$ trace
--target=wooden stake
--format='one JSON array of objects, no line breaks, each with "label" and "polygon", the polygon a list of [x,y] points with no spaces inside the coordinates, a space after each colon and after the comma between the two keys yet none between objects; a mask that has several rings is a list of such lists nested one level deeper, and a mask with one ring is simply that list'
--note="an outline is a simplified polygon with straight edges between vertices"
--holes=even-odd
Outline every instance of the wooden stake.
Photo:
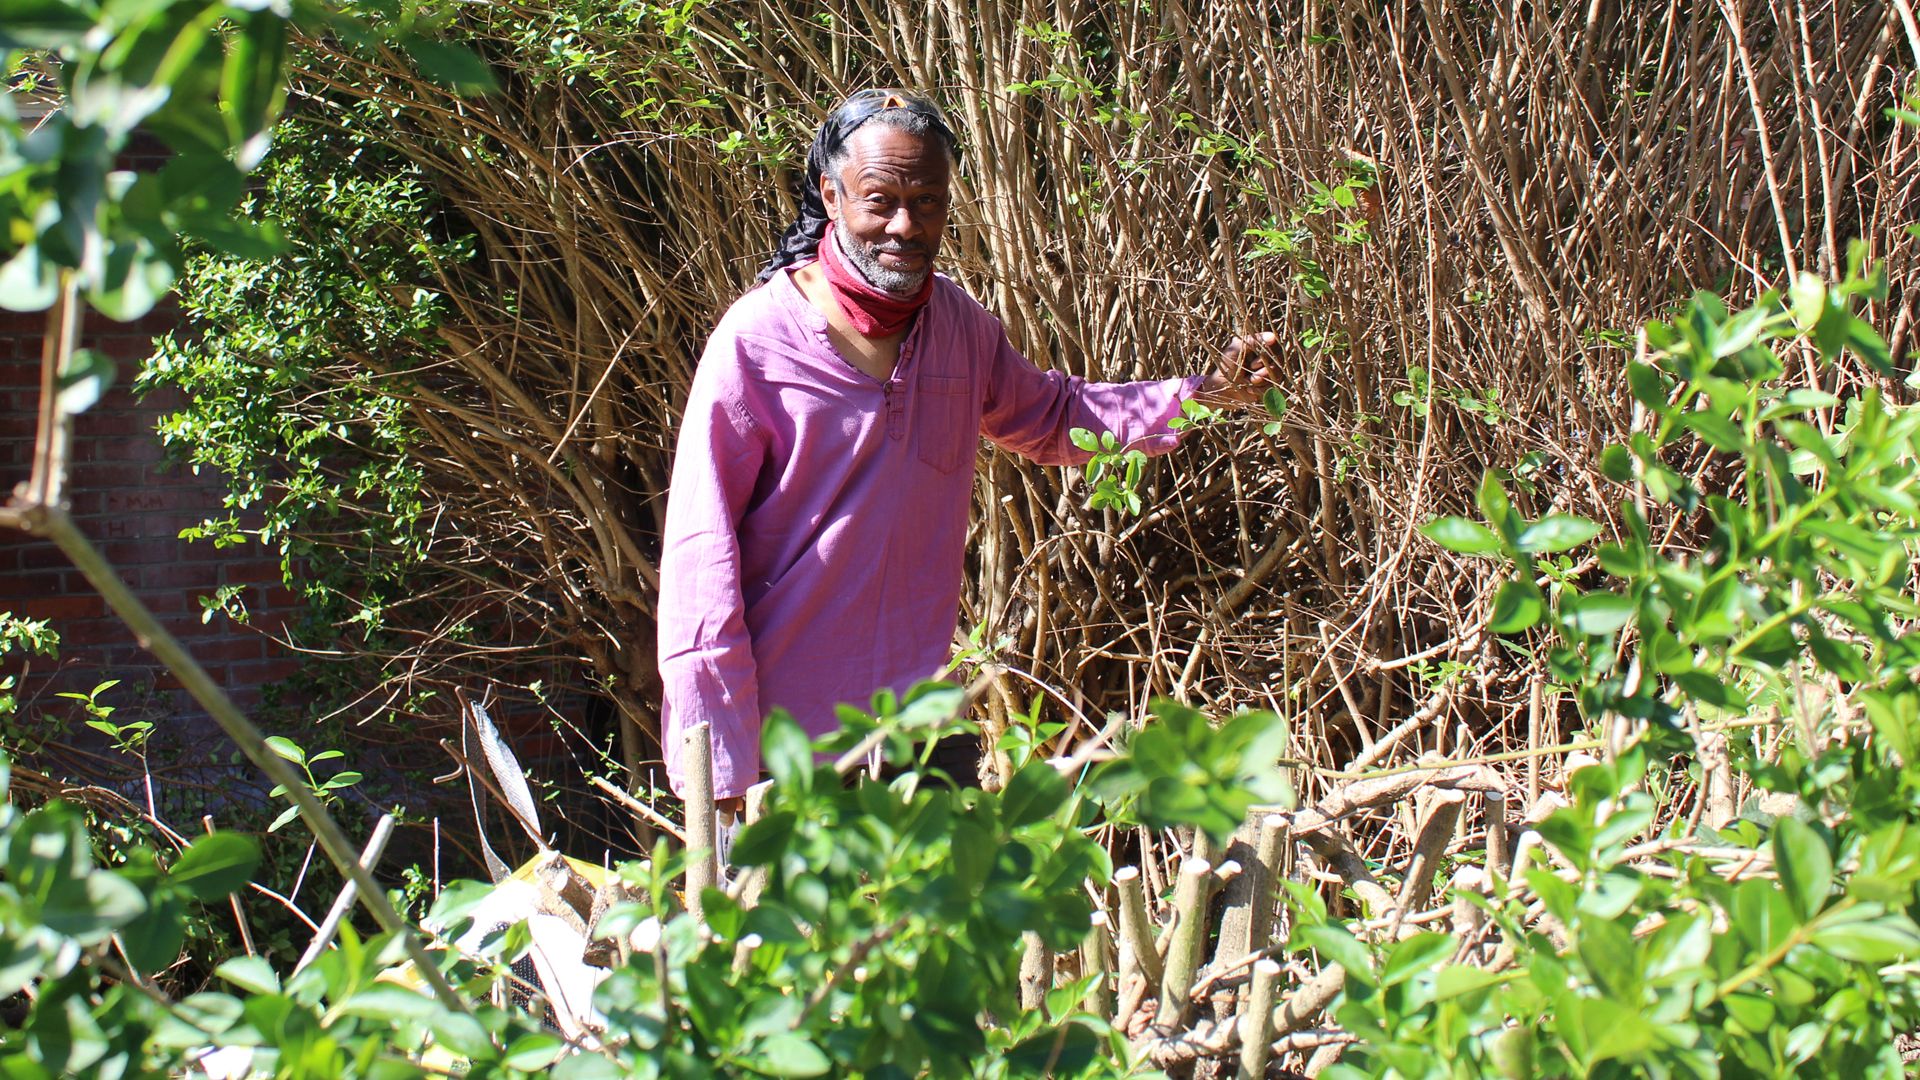
[{"label": "wooden stake", "polygon": [[1120,898],[1120,931],[1122,975],[1130,969],[1139,973],[1148,985],[1158,986],[1162,979],[1163,965],[1155,945],[1153,927],[1146,908],[1140,868],[1130,866],[1119,869],[1114,879]]},{"label": "wooden stake", "polygon": [[1091,928],[1080,948],[1081,977],[1095,979],[1084,1006],[1097,1016],[1112,1017],[1115,1000],[1108,980],[1112,969],[1108,954],[1111,938],[1110,920],[1104,912],[1095,911],[1091,917]]},{"label": "wooden stake", "polygon": [[1212,865],[1204,859],[1187,859],[1181,865],[1174,895],[1174,923],[1165,933],[1171,936],[1161,984],[1161,991],[1154,1026],[1163,1032],[1173,1030],[1184,1018],[1206,934],[1206,905],[1211,889]]},{"label": "wooden stake", "polygon": [[1281,854],[1287,832],[1287,818],[1278,814],[1261,814],[1244,825],[1228,848],[1228,855],[1242,864],[1243,871],[1227,883],[1218,943],[1212,958],[1215,971],[1265,946],[1270,938],[1276,885],[1281,873]]},{"label": "wooden stake", "polygon": [[1486,834],[1486,865],[1488,874],[1493,877],[1505,878],[1510,867],[1511,851],[1511,840],[1506,820],[1507,802],[1505,793],[1490,793],[1485,794],[1483,809]]},{"label": "wooden stake", "polygon": [[1046,994],[1052,988],[1053,960],[1052,954],[1044,945],[1037,934],[1030,931],[1023,934],[1024,949],[1019,974],[1019,990],[1022,1009],[1030,1011],[1037,1010],[1043,1007]]},{"label": "wooden stake", "polygon": [[1239,1019],[1242,1045],[1238,1080],[1263,1080],[1272,1048],[1274,1003],[1282,965],[1271,959],[1262,959],[1254,964],[1247,1003]]},{"label": "wooden stake", "polygon": [[1451,841],[1458,822],[1460,809],[1466,797],[1462,792],[1437,789],[1431,792],[1427,816],[1417,834],[1413,852],[1400,890],[1399,901],[1400,910],[1409,914],[1422,911],[1431,896],[1434,876],[1446,848]]},{"label": "wooden stake", "polygon": [[717,886],[718,878],[716,809],[714,800],[710,724],[702,722],[692,726],[686,733],[683,746],[687,777],[686,816],[686,838],[688,857],[685,880],[687,910],[698,919],[702,916],[702,890]]}]

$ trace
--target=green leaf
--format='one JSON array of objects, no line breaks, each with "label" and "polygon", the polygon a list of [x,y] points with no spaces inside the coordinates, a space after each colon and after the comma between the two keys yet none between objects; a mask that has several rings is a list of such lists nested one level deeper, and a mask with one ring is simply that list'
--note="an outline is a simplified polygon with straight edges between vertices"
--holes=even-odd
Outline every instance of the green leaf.
[{"label": "green leaf", "polygon": [[307,760],[304,752],[294,741],[282,736],[268,736],[264,741],[268,748],[280,757],[298,764],[304,764]]},{"label": "green leaf", "polygon": [[750,1067],[764,1075],[778,1077],[807,1078],[825,1075],[832,1067],[831,1060],[812,1042],[796,1034],[782,1033],[771,1036],[759,1043],[754,1054],[749,1059]]},{"label": "green leaf", "polygon": [[1577,547],[1591,540],[1601,532],[1600,526],[1585,518],[1573,515],[1556,513],[1546,516],[1522,530],[1516,541],[1521,551],[1528,553],[1549,553],[1562,551]]},{"label": "green leaf", "polygon": [[1824,907],[1833,882],[1833,862],[1826,843],[1808,824],[1789,816],[1776,821],[1771,844],[1780,885],[1798,917],[1808,919]]},{"label": "green leaf", "polygon": [[140,889],[117,873],[103,870],[90,870],[84,877],[80,889],[59,889],[42,913],[42,920],[47,929],[69,936],[82,945],[91,945],[103,941],[115,930],[133,921],[147,910],[147,900]]},{"label": "green leaf", "polygon": [[1435,932],[1424,932],[1393,945],[1387,950],[1380,977],[1380,986],[1391,986],[1422,973],[1435,970],[1451,958],[1458,944],[1451,935]]},{"label": "green leaf", "polygon": [[1869,690],[1861,696],[1876,737],[1883,742],[1906,762],[1920,761],[1920,695],[1896,690]]},{"label": "green leaf", "polygon": [[113,382],[115,366],[112,360],[103,353],[90,349],[79,349],[71,355],[59,380],[59,405],[68,414],[78,414],[90,408],[102,397]]},{"label": "green leaf", "polygon": [[1288,399],[1278,387],[1268,387],[1262,396],[1262,403],[1265,410],[1272,419],[1277,421],[1283,419],[1289,407]]},{"label": "green leaf", "polygon": [[1627,374],[1631,395],[1650,411],[1658,414],[1666,410],[1668,391],[1658,372],[1649,365],[1636,361],[1630,361],[1627,368]]},{"label": "green leaf", "polygon": [[156,973],[170,966],[179,959],[185,941],[187,905],[176,891],[169,889],[158,889],[149,891],[147,911],[125,926],[121,938],[129,964],[137,971],[144,974]]},{"label": "green leaf", "polygon": [[1585,593],[1572,601],[1566,622],[1574,631],[1589,636],[1601,636],[1611,634],[1619,629],[1633,618],[1638,606],[1632,597],[1610,592],[1595,592]]},{"label": "green leaf", "polygon": [[0,50],[27,49],[56,50],[76,43],[93,27],[98,9],[95,4],[65,0],[7,0],[4,9],[4,19],[0,19]]},{"label": "green leaf", "polygon": [[1447,550],[1457,553],[1474,555],[1496,553],[1502,548],[1500,538],[1491,530],[1479,523],[1460,516],[1444,516],[1430,522],[1421,528],[1421,533]]},{"label": "green leaf", "polygon": [[1789,288],[1790,303],[1795,323],[1803,330],[1811,330],[1818,322],[1827,305],[1828,293],[1825,281],[1815,274],[1802,270],[1795,277]]},{"label": "green leaf", "polygon": [[1464,964],[1450,964],[1440,969],[1435,981],[1433,999],[1436,1003],[1476,992],[1501,983],[1503,979],[1500,974]]},{"label": "green leaf", "polygon": [[1488,627],[1491,632],[1504,635],[1520,633],[1538,624],[1546,613],[1545,600],[1539,589],[1530,579],[1510,579],[1503,584],[1496,596]]},{"label": "green leaf", "polygon": [[343,1015],[362,1017],[379,1020],[402,1020],[425,1021],[443,1012],[445,1008],[425,993],[387,982],[379,982],[355,993],[337,1006],[336,1011]]},{"label": "green leaf", "polygon": [[1771,1001],[1763,996],[1748,994],[1731,994],[1723,1002],[1731,1018],[1749,1035],[1762,1034],[1774,1024],[1775,1008]]},{"label": "green leaf", "polygon": [[776,861],[792,840],[798,817],[793,810],[779,810],[770,813],[742,829],[736,838],[730,852],[729,861],[739,866],[759,866],[768,865]]},{"label": "green leaf", "polygon": [[1920,955],[1920,928],[1904,915],[1892,914],[1870,919],[1834,921],[1817,929],[1811,937],[1811,944],[1843,960],[1876,965],[1911,959]]},{"label": "green leaf", "polygon": [[491,68],[472,50],[457,44],[414,36],[402,40],[401,47],[430,79],[463,95],[487,94],[497,90],[497,83]]},{"label": "green leaf", "polygon": [[1101,1035],[1082,1019],[1058,1028],[1043,1028],[1005,1051],[1006,1076],[1016,1078],[1081,1077],[1091,1075],[1087,1070],[1104,1048]]},{"label": "green leaf", "polygon": [[244,259],[263,260],[275,257],[286,252],[290,246],[280,227],[272,222],[256,223],[210,214],[182,221],[183,232],[222,253]]},{"label": "green leaf", "polygon": [[231,832],[217,832],[196,839],[178,858],[168,872],[167,880],[202,902],[221,899],[246,886],[260,860],[258,845],[251,837]]},{"label": "green leaf", "polygon": [[1298,935],[1302,943],[1313,948],[1326,960],[1339,964],[1346,970],[1348,977],[1371,985],[1375,983],[1370,958],[1365,946],[1343,927],[1328,924],[1303,928]]},{"label": "green leaf", "polygon": [[1044,761],[1034,761],[1014,774],[1001,797],[1002,819],[1009,828],[1017,828],[1040,821],[1056,812],[1071,794],[1066,781],[1052,765]]},{"label": "green leaf", "polygon": [[[43,310],[52,305],[59,293],[58,269],[51,261],[43,258],[38,245],[26,244],[0,267],[0,309],[22,312]],[[4,39],[7,30],[0,26],[0,39]]]},{"label": "green leaf", "polygon": [[263,136],[285,96],[288,25],[279,14],[269,11],[256,11],[234,19],[235,31],[230,35],[221,74],[222,112],[226,120],[228,144],[240,150],[240,168],[250,172],[264,154],[267,143]]},{"label": "green leaf", "polygon": [[277,994],[280,990],[280,979],[265,959],[255,956],[244,956],[227,960],[215,969],[215,975],[252,994]]},{"label": "green leaf", "polygon": [[1815,624],[1809,622],[1806,627],[1808,647],[1822,668],[1843,679],[1858,682],[1871,681],[1872,672],[1860,649],[1850,642],[1830,637]]},{"label": "green leaf", "polygon": [[506,1067],[530,1072],[542,1070],[550,1066],[567,1048],[568,1044],[558,1036],[545,1032],[533,1032],[519,1037],[508,1046],[502,1061]]},{"label": "green leaf", "polygon": [[762,754],[765,767],[776,783],[789,786],[797,791],[806,790],[810,785],[814,768],[814,754],[811,740],[791,715],[782,710],[775,710],[765,721],[762,732]]},{"label": "green leaf", "polygon": [[1511,535],[1513,514],[1510,502],[1496,474],[1490,470],[1485,473],[1476,491],[1476,503],[1487,523],[1504,535]]},{"label": "green leaf", "polygon": [[624,1067],[599,1054],[582,1052],[561,1059],[550,1071],[551,1080],[651,1080],[659,1074],[659,1066],[655,1058],[646,1055],[630,1059],[632,1066]]},{"label": "green leaf", "polygon": [[86,294],[90,303],[104,315],[117,321],[128,322],[145,316],[171,287],[175,278],[174,262],[178,255],[177,247],[164,252],[144,236],[123,237],[105,242],[106,256],[99,275],[88,280]]},{"label": "green leaf", "polygon": [[1069,434],[1070,439],[1077,448],[1088,453],[1096,453],[1099,449],[1098,440],[1090,430],[1083,428],[1073,428]]},{"label": "green leaf", "polygon": [[1611,444],[1602,452],[1599,463],[1601,471],[1608,479],[1617,483],[1629,483],[1633,477],[1633,457],[1631,451],[1623,444]]},{"label": "green leaf", "polygon": [[1694,433],[1713,448],[1732,454],[1743,454],[1747,448],[1747,441],[1742,433],[1728,418],[1709,412],[1690,412],[1681,417],[1681,425]]}]

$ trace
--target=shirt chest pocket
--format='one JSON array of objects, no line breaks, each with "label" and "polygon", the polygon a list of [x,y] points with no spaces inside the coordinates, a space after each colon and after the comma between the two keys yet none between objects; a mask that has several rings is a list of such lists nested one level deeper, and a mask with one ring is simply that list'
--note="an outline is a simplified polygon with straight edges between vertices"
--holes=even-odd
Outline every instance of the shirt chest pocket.
[{"label": "shirt chest pocket", "polygon": [[970,381],[967,377],[924,374],[917,379],[917,412],[914,435],[920,461],[942,473],[950,473],[964,463],[971,462],[977,449],[979,420],[974,411]]}]

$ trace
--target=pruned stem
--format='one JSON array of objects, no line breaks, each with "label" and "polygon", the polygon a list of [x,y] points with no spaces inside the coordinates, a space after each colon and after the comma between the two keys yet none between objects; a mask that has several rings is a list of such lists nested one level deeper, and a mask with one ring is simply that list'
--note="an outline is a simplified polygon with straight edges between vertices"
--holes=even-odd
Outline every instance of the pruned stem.
[{"label": "pruned stem", "polygon": [[687,789],[685,807],[688,860],[685,877],[686,909],[698,920],[702,915],[702,892],[718,884],[717,832],[716,811],[714,798],[710,725],[705,721],[692,725],[685,734],[683,758],[686,764]]},{"label": "pruned stem", "polygon": [[1279,963],[1271,959],[1262,959],[1254,964],[1247,1004],[1240,1017],[1241,1056],[1238,1080],[1263,1080],[1272,1047],[1274,1002],[1282,969]]},{"label": "pruned stem", "polygon": [[1160,983],[1163,972],[1163,964],[1155,945],[1152,925],[1146,907],[1140,868],[1129,866],[1116,871],[1114,881],[1120,897],[1121,967],[1123,976],[1130,970],[1139,973],[1146,984],[1156,986]]},{"label": "pruned stem", "polygon": [[1212,865],[1204,859],[1190,858],[1181,864],[1174,894],[1174,922],[1166,932],[1171,936],[1161,984],[1161,992],[1154,1023],[1161,1030],[1171,1030],[1184,1019],[1206,933],[1206,905],[1211,889]]}]

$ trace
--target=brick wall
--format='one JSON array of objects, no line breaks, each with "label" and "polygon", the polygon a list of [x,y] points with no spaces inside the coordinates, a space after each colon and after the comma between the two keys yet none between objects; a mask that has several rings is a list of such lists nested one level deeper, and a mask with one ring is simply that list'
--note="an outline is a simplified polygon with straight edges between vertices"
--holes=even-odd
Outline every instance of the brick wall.
[{"label": "brick wall", "polygon": [[[279,584],[278,560],[252,546],[216,551],[211,543],[179,540],[179,531],[221,510],[221,487],[215,479],[169,462],[154,428],[160,416],[179,406],[178,394],[162,391],[137,402],[128,387],[154,336],[171,327],[175,314],[164,308],[137,323],[120,324],[89,314],[81,346],[98,349],[116,360],[114,387],[93,408],[76,418],[67,491],[74,518],[131,587],[245,709],[259,706],[264,686],[291,675],[298,663],[270,638],[294,600]],[[0,532],[0,610],[47,620],[63,639],[57,672],[38,660],[28,689],[43,705],[52,690],[89,689],[107,678],[123,682],[103,698],[123,709],[164,716],[196,716],[200,711],[115,617],[56,547],[8,530]],[[31,473],[45,315],[0,312],[0,491],[9,491]],[[243,585],[252,625],[240,626],[219,614],[203,625],[198,599],[227,584]],[[8,658],[0,670],[18,671],[18,658]]]}]

